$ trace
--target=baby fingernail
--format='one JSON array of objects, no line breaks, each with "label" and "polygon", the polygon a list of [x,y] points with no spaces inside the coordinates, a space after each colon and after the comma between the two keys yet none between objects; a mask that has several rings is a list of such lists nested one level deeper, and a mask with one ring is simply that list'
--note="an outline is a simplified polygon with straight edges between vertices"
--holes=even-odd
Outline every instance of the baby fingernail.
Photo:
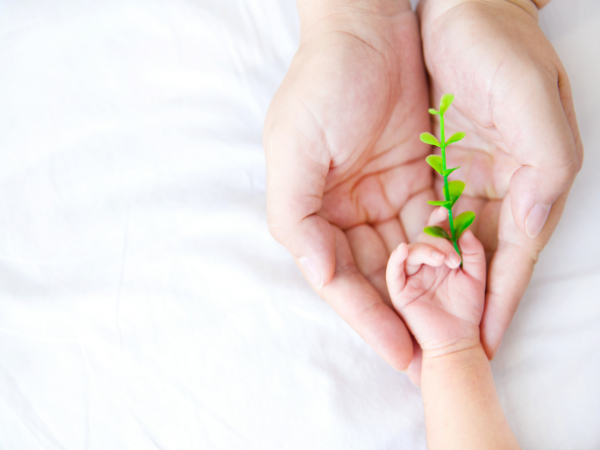
[{"label": "baby fingernail", "polygon": [[444,254],[438,251],[435,250],[431,253],[434,258],[440,260],[444,258],[445,256]]}]

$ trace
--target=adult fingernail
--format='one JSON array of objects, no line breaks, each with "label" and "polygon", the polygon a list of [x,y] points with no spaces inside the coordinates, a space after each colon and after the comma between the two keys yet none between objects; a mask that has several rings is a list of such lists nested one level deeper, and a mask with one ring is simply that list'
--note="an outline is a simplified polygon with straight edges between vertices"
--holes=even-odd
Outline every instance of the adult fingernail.
[{"label": "adult fingernail", "polygon": [[433,250],[432,253],[431,253],[434,258],[440,260],[444,258],[445,256],[444,254],[436,250]]},{"label": "adult fingernail", "polygon": [[305,257],[300,257],[299,260],[303,268],[305,273],[314,287],[318,289],[323,288],[323,279],[319,270],[317,266],[311,258]]},{"label": "adult fingernail", "polygon": [[461,260],[457,253],[452,253],[449,255],[449,259],[452,264],[456,266],[458,266],[459,265]]},{"label": "adult fingernail", "polygon": [[526,220],[526,230],[529,237],[533,238],[537,237],[543,228],[545,224],[550,211],[551,205],[536,204],[531,210]]}]

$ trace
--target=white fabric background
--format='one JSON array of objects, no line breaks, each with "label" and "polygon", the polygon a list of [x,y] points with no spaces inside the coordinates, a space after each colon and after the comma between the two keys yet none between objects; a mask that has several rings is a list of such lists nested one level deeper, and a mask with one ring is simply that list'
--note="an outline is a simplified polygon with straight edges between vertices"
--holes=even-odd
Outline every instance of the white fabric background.
[{"label": "white fabric background", "polygon": [[[298,43],[298,25],[293,0],[0,0],[0,449],[425,449],[421,396],[404,375],[391,369],[311,291],[285,250],[268,235],[265,213],[265,168],[260,136],[265,113]],[[585,165],[572,191],[563,219],[541,258],[531,284],[492,368],[507,416],[524,449],[600,449],[600,207],[600,125],[596,113],[600,100],[600,1],[553,0],[540,19],[570,73],[586,155]]]}]

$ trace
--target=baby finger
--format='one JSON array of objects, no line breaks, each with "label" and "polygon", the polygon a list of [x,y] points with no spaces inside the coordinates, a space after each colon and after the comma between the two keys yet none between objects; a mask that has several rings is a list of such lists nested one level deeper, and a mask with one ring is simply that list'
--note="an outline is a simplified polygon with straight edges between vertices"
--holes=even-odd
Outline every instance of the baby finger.
[{"label": "baby finger", "polygon": [[418,238],[418,242],[424,244],[428,245],[435,248],[440,252],[444,253],[445,257],[444,261],[449,268],[452,269],[459,267],[461,261],[460,257],[455,250],[453,244],[449,241],[447,239],[435,237],[422,233]]},{"label": "baby finger", "polygon": [[436,248],[426,244],[410,244],[408,255],[406,262],[406,275],[412,275],[420,269],[421,265],[425,264],[434,267],[438,267],[443,264],[446,258],[445,254]]}]

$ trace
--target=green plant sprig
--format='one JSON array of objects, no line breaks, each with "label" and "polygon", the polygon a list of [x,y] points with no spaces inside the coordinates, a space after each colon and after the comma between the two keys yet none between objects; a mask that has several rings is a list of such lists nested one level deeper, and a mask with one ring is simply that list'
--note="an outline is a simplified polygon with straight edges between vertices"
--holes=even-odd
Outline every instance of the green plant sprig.
[{"label": "green plant sprig", "polygon": [[450,235],[442,228],[438,226],[426,227],[424,232],[432,236],[445,238],[452,242],[454,247],[461,258],[461,267],[462,265],[462,255],[458,245],[458,241],[463,232],[472,224],[475,218],[474,212],[470,211],[464,212],[453,219],[452,208],[463,192],[466,184],[460,180],[448,181],[448,176],[460,167],[448,169],[446,163],[446,147],[463,139],[465,135],[464,131],[453,134],[446,142],[445,138],[444,115],[454,100],[453,94],[444,94],[440,102],[439,111],[433,109],[429,109],[429,113],[433,115],[438,115],[440,120],[441,136],[440,142],[433,134],[426,132],[421,134],[420,138],[422,142],[439,147],[441,150],[441,156],[435,155],[431,155],[426,158],[427,163],[438,173],[444,178],[444,186],[443,191],[444,197],[444,201],[428,201],[429,204],[436,206],[442,206],[448,210],[448,217],[449,221]]}]

